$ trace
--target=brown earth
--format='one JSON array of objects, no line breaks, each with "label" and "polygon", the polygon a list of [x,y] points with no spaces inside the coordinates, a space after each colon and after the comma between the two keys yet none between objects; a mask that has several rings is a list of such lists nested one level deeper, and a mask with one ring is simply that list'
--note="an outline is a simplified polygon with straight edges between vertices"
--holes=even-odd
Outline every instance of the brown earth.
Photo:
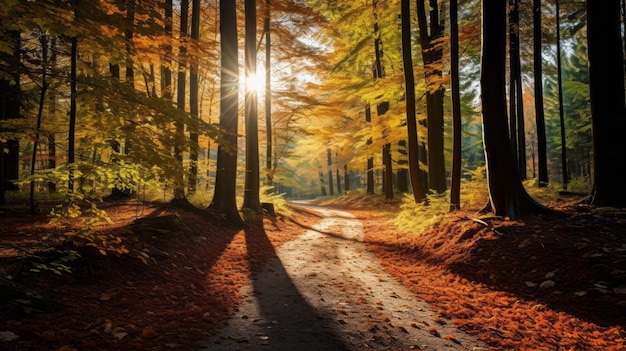
[{"label": "brown earth", "polygon": [[[75,248],[82,256],[71,264],[74,273],[58,275],[50,272],[32,273],[31,261],[54,261],[54,252],[42,244],[42,236],[52,236],[45,243],[56,243],[75,228],[55,228],[46,224],[46,217],[9,214],[0,216],[0,273],[63,305],[33,305],[21,298],[0,300],[0,350],[193,350],[217,332],[241,300],[240,292],[254,272],[262,270],[281,245],[297,238],[321,219],[304,210],[255,221],[246,229],[228,229],[203,216],[175,207],[153,205],[139,209],[136,205],[117,203],[106,208],[115,223],[98,229],[113,241],[112,250],[124,247],[129,253],[100,255],[96,249]],[[624,212],[593,212],[572,206],[564,208],[568,217],[557,218],[537,216],[518,222],[482,217],[476,213],[466,212],[443,216],[436,225],[423,233],[399,233],[387,215],[371,210],[356,209],[351,211],[364,223],[364,241],[386,269],[437,312],[439,325],[452,324],[483,340],[494,350],[626,350],[626,236]],[[157,218],[138,226],[130,223],[139,217]],[[430,333],[439,334],[437,324],[427,327]],[[388,321],[379,320],[381,330],[388,326]]]}]

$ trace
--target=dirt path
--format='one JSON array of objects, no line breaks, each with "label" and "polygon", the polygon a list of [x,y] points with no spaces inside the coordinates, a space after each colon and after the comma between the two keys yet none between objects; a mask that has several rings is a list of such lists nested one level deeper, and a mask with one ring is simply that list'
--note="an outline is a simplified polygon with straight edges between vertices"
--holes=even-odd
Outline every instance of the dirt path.
[{"label": "dirt path", "polygon": [[296,240],[287,243],[279,248],[276,258],[271,260],[262,272],[258,273],[242,291],[244,300],[223,329],[205,344],[208,350],[411,350],[487,350],[486,345],[454,328],[450,323],[444,325],[436,322],[427,304],[417,298],[403,286],[385,273],[362,242],[362,224],[347,212],[300,204],[318,212],[324,217],[312,230],[308,230]]}]

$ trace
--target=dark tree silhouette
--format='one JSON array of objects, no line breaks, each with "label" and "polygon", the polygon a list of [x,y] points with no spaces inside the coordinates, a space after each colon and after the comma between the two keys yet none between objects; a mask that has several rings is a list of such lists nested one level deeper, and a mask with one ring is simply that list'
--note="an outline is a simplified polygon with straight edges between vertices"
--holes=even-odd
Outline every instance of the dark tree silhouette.
[{"label": "dark tree silhouette", "polygon": [[220,95],[220,126],[224,134],[223,141],[218,148],[216,178],[213,199],[208,208],[209,211],[223,216],[228,221],[236,225],[241,225],[243,221],[237,208],[236,201],[237,144],[238,118],[238,92],[239,88],[238,81],[239,74],[238,57],[237,13],[236,2],[227,0],[220,0],[221,66]]},{"label": "dark tree silhouette", "polygon": [[[8,39],[8,44],[13,50],[13,55],[5,53],[0,53],[0,60],[3,68],[9,68],[7,72],[2,72],[0,80],[0,121],[18,118],[20,117],[21,94],[20,89],[20,53],[21,47],[20,32],[16,31],[10,31],[7,33],[3,33]],[[16,189],[11,181],[18,178],[19,162],[19,141],[15,139],[9,138],[3,142],[4,138],[0,138],[0,147],[3,152],[0,152],[0,205],[6,204],[5,194],[7,190]],[[10,130],[3,128],[0,132],[10,132]]]},{"label": "dark tree silhouette", "polygon": [[511,149],[507,123],[506,82],[506,9],[507,3],[500,0],[484,0],[482,7],[483,42],[481,58],[481,74],[480,78],[482,103],[483,136],[491,209],[496,215],[516,219],[521,218],[524,213],[546,211],[549,210],[532,199],[525,190],[518,175],[514,156]]},{"label": "dark tree silhouette", "polygon": [[451,87],[453,135],[452,162],[452,166],[450,190],[450,210],[452,211],[460,209],[460,199],[462,156],[462,130],[460,93],[459,80],[459,54],[458,21],[458,0],[450,0],[450,37]]},{"label": "dark tree silhouette", "polygon": [[418,140],[417,129],[414,78],[412,55],[411,27],[410,0],[402,0],[401,4],[402,50],[405,82],[406,102],[406,117],[408,148],[408,153],[409,173],[414,199],[417,204],[425,200],[425,195],[420,176],[418,153]]},{"label": "dark tree silhouette", "polygon": [[246,83],[245,98],[245,118],[246,140],[246,168],[243,207],[258,213],[262,212],[260,200],[260,180],[258,134],[258,107],[256,87],[250,87],[251,79],[256,79],[256,56],[257,52],[256,47],[256,1],[252,0],[245,0],[245,72],[248,79]]},{"label": "dark tree silhouette", "polygon": [[439,21],[438,0],[429,0],[429,21],[427,21],[425,0],[417,0],[417,16],[419,28],[419,34],[426,82],[427,130],[428,187],[439,193],[446,191],[446,179],[444,153],[444,128],[443,116],[444,112],[443,105],[445,89],[439,82],[442,75],[440,66],[443,56],[443,46],[437,43],[443,36],[443,26]]},{"label": "dark tree silhouette", "polygon": [[549,181],[547,163],[547,145],[545,125],[545,120],[543,96],[543,79],[542,56],[542,27],[541,0],[533,0],[533,26],[534,70],[534,84],[535,110],[537,141],[538,171],[538,185],[542,187],[547,185]]},{"label": "dark tree silhouette", "polygon": [[623,178],[626,173],[626,139],[623,134],[626,129],[626,116],[624,90],[624,67],[620,33],[619,0],[590,1],[586,1],[590,91],[593,139],[593,157],[594,185],[590,202],[597,206],[605,206],[622,207],[626,206],[626,183]]}]

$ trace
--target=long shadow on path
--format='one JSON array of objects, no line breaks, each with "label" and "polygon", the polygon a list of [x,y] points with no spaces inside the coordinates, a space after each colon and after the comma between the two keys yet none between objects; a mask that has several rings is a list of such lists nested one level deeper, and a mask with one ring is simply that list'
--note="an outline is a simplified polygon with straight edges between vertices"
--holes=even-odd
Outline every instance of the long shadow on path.
[{"label": "long shadow on path", "polygon": [[[245,229],[245,237],[248,254],[248,261],[254,273],[250,290],[243,292],[244,300],[227,325],[221,332],[221,336],[208,349],[213,350],[341,350],[349,349],[334,333],[331,320],[311,306],[299,292],[276,253],[262,225],[254,225]],[[269,261],[261,259],[268,256],[268,252],[270,257]]]}]

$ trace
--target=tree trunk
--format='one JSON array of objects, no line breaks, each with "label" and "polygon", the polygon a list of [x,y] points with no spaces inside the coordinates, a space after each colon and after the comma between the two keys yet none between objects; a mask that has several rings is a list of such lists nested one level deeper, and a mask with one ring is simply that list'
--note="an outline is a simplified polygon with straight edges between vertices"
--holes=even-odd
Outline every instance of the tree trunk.
[{"label": "tree trunk", "polygon": [[453,133],[452,162],[452,166],[450,190],[450,211],[460,210],[460,197],[462,157],[462,129],[459,77],[459,49],[458,26],[458,0],[450,0],[450,42],[451,82],[452,115]]},{"label": "tree trunk", "polygon": [[560,24],[560,19],[559,0],[555,0],[556,8],[556,21],[557,65],[557,74],[559,109],[560,126],[561,146],[561,161],[563,185],[563,189],[566,190],[569,182],[567,162],[567,153],[564,114],[563,92],[562,83],[561,47]]},{"label": "tree trunk", "polygon": [[[172,97],[172,73],[169,67],[171,63],[170,57],[172,49],[171,45],[168,44],[163,46],[166,53],[166,64],[162,66],[161,71],[161,95],[163,99],[169,101]],[[172,0],[165,0],[164,11],[164,31],[166,36],[171,37],[173,29],[173,4]]]},{"label": "tree trunk", "polygon": [[[48,148],[48,163],[47,168],[52,169],[56,169],[56,144],[54,132],[50,130],[46,133]],[[50,61],[51,69],[54,70],[57,64],[57,60],[56,37],[53,37],[50,46],[51,50],[50,57]],[[53,116],[56,114],[56,107],[57,99],[53,89],[49,95],[53,95],[50,98],[49,108],[48,110],[50,115]],[[47,185],[49,192],[56,192],[56,184],[50,181]]]},{"label": "tree trunk", "polygon": [[[374,185],[374,166],[373,157],[367,157],[366,184],[366,194],[375,194]],[[365,109],[365,118],[367,123],[371,123],[372,120],[371,115],[371,108],[368,104]],[[370,137],[367,141],[367,145],[371,145],[373,141]]]},{"label": "tree trunk", "polygon": [[217,165],[214,195],[211,203],[208,208],[209,211],[223,215],[231,223],[238,225],[243,223],[236,204],[237,149],[238,115],[238,87],[239,71],[238,62],[237,15],[236,2],[227,0],[220,0],[221,68],[220,91],[220,126],[224,132],[223,142],[218,148]]},{"label": "tree trunk", "polygon": [[[48,54],[48,42],[46,33],[41,33],[40,40],[42,52],[41,56],[42,68],[42,84],[40,92],[40,97],[35,132],[35,136],[33,144],[33,150],[31,155],[30,174],[33,177],[35,173],[37,151],[39,146],[40,132],[44,108],[47,89],[48,87],[47,76]],[[36,214],[35,191],[35,181],[31,179],[30,186],[30,202],[31,214]]]},{"label": "tree trunk", "polygon": [[534,62],[534,84],[535,106],[536,128],[537,136],[538,186],[543,187],[547,185],[549,181],[548,177],[547,158],[547,142],[546,137],[543,92],[542,53],[542,21],[541,0],[533,0],[533,30]]},{"label": "tree trunk", "polygon": [[264,28],[266,44],[265,59],[265,107],[266,129],[266,183],[269,187],[273,185],[272,156],[272,145],[273,147],[272,131],[271,82],[271,30],[270,26],[271,14],[270,0],[266,0],[265,9]]},{"label": "tree trunk", "polygon": [[[183,159],[185,139],[184,125],[182,118],[185,112],[186,88],[186,62],[185,64],[187,50],[184,43],[179,48],[180,54],[178,70],[177,87],[177,106],[180,114],[175,123],[175,131],[176,135],[174,149],[175,157],[180,166],[181,172],[174,176],[174,199],[180,200],[185,198],[185,187]],[[189,0],[180,0],[180,38],[183,42],[187,36],[188,24],[188,14]]]},{"label": "tree trunk", "polygon": [[428,184],[429,188],[441,193],[446,190],[446,179],[444,153],[443,130],[444,125],[443,118],[443,102],[445,89],[440,83],[442,75],[441,65],[443,56],[443,48],[441,44],[436,44],[443,35],[443,26],[439,23],[438,0],[430,0],[429,6],[430,34],[428,32],[428,23],[426,16],[424,0],[417,0],[417,15],[419,30],[419,36],[422,54],[426,84],[427,122],[427,134]]},{"label": "tree trunk", "polygon": [[340,195],[342,194],[341,185],[341,178],[339,168],[336,169],[336,173],[337,191],[338,195]]},{"label": "tree trunk", "polygon": [[327,152],[327,157],[328,175],[329,193],[330,197],[334,195],[333,176],[332,171],[332,154],[330,149],[328,149]]},{"label": "tree trunk", "polygon": [[626,184],[623,179],[626,169],[626,138],[622,135],[626,129],[626,118],[624,90],[624,66],[620,35],[619,0],[591,1],[587,0],[586,4],[590,91],[593,139],[593,163],[594,185],[591,198],[591,204],[598,206],[626,207]]},{"label": "tree trunk", "polygon": [[347,165],[344,165],[344,186],[346,194],[350,191],[350,178]]},{"label": "tree trunk", "polygon": [[77,37],[71,37],[71,46],[70,59],[71,63],[70,74],[70,103],[69,126],[67,160],[69,172],[68,179],[68,195],[72,195],[74,191],[75,143],[75,135],[77,104],[76,100],[77,90]]},{"label": "tree trunk", "polygon": [[258,213],[262,213],[262,208],[260,200],[260,182],[258,132],[258,111],[257,92],[255,88],[250,86],[251,79],[256,79],[256,68],[257,64],[256,59],[256,0],[245,0],[245,67],[246,73],[245,110],[246,148],[246,169],[243,208],[249,209]]},{"label": "tree trunk", "polygon": [[517,129],[518,125],[517,120],[517,94],[519,93],[517,90],[517,80],[520,76],[519,67],[519,47],[518,42],[519,38],[518,34],[519,28],[519,16],[517,0],[509,0],[508,12],[509,22],[508,26],[509,38],[509,119],[509,135],[511,142],[512,155],[517,163],[518,151],[518,134]]},{"label": "tree trunk", "polygon": [[507,110],[505,85],[506,79],[505,71],[506,53],[506,2],[499,0],[484,0],[482,5],[483,41],[481,60],[481,76],[483,135],[491,209],[496,215],[513,219],[520,219],[524,213],[531,212],[547,211],[547,209],[536,202],[529,196],[523,187],[518,175],[516,166],[511,148],[506,116]]},{"label": "tree trunk", "polygon": [[415,83],[412,56],[411,25],[410,4],[410,0],[401,0],[402,52],[405,84],[406,106],[406,123],[407,129],[409,174],[411,186],[415,202],[419,203],[425,200],[426,196],[422,184],[419,163],[418,150],[419,146],[418,141],[418,136],[416,114]]},{"label": "tree trunk", "polygon": [[[190,134],[190,138],[189,157],[190,167],[187,185],[189,194],[194,194],[197,186],[198,170],[198,159],[199,143],[198,126],[200,117],[199,112],[199,87],[198,64],[197,55],[194,55],[193,61],[190,68],[190,97],[189,101],[190,107],[190,112],[193,118],[191,124],[188,126]],[[201,13],[200,0],[192,0],[192,10],[191,39],[197,44],[199,44],[200,34],[200,17]]]},{"label": "tree trunk", "polygon": [[[19,69],[21,57],[20,53],[21,45],[20,32],[14,31],[9,32],[10,44],[13,50],[13,55],[1,53],[6,61],[12,63],[11,70],[12,79],[0,78],[0,121],[6,120],[15,119],[20,117],[21,96],[20,85],[20,74]],[[19,141],[15,139],[4,140],[0,137],[0,147],[2,152],[0,152],[0,205],[6,205],[6,199],[5,197],[6,191],[17,189],[11,181],[19,179]],[[10,131],[3,127],[0,132],[5,132]]]}]

